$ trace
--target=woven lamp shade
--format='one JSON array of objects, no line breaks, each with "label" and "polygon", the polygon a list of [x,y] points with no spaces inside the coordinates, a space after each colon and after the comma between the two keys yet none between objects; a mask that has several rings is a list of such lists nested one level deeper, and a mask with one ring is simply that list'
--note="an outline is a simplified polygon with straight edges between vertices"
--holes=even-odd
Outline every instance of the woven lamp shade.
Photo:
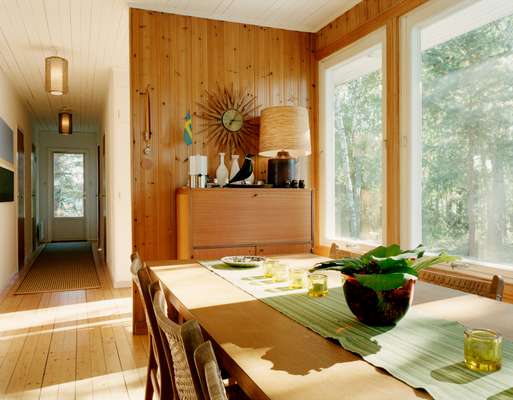
[{"label": "woven lamp shade", "polygon": [[291,157],[307,156],[311,154],[309,119],[308,111],[306,108],[298,106],[272,106],[262,110],[260,118],[260,132],[259,155],[267,157],[275,157],[279,151],[285,151],[289,153]]},{"label": "woven lamp shade", "polygon": [[68,61],[61,57],[53,56],[45,59],[45,90],[49,93],[53,95],[62,95],[68,93]]}]

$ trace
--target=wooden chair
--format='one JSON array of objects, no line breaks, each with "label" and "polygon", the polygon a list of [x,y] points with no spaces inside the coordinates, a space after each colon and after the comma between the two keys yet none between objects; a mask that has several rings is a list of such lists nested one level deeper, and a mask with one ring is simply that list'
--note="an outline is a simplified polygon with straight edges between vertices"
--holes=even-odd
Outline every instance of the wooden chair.
[{"label": "wooden chair", "polygon": [[489,281],[466,275],[453,275],[445,274],[442,272],[436,272],[432,270],[425,270],[420,272],[419,276],[421,280],[438,285],[489,298],[499,301],[503,301],[504,283],[504,279],[500,276],[494,275],[491,281]]},{"label": "wooden chair", "polygon": [[148,329],[149,343],[149,353],[145,393],[145,400],[152,400],[155,393],[159,399],[173,399],[175,393],[172,376],[167,361],[162,340],[153,308],[149,289],[151,284],[156,278],[151,271],[142,261],[136,253],[132,258],[131,271],[133,275],[133,279],[137,286],[144,309]]},{"label": "wooden chair", "polygon": [[329,258],[336,259],[341,259],[343,258],[357,256],[357,254],[354,254],[345,250],[340,249],[339,247],[336,243],[332,243],[330,247],[329,256]]},{"label": "wooden chair", "polygon": [[167,340],[167,345],[169,348],[168,357],[170,357],[167,364],[172,365],[174,378],[174,384],[179,400],[204,400],[201,384],[195,367],[194,358],[194,352],[204,341],[200,326],[197,321],[193,320],[188,321],[180,325],[172,321],[168,316],[168,306],[164,293],[159,285],[152,285],[152,291],[154,292],[153,303],[153,307],[159,328],[162,334]]},{"label": "wooden chair", "polygon": [[197,348],[194,353],[194,359],[201,386],[206,400],[228,400],[228,398],[212,345],[210,341],[206,341]]}]

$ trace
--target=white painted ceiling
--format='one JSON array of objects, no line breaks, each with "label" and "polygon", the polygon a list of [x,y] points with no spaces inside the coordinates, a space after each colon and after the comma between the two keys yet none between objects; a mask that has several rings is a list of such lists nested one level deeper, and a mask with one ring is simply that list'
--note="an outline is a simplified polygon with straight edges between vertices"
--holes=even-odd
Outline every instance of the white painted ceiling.
[{"label": "white painted ceiling", "polygon": [[[315,32],[361,0],[0,0],[0,66],[19,93],[36,125],[42,130],[57,131],[57,113],[65,108],[73,112],[74,132],[94,132],[98,130],[102,115],[110,68],[128,65],[128,29],[127,6],[201,17],[311,32]],[[69,59],[69,94],[62,96],[51,96],[44,91],[44,58],[53,55],[57,55]]]},{"label": "white painted ceiling", "polygon": [[128,4],[133,7],[185,15],[252,24],[264,26],[310,32],[316,32],[362,0],[128,0]]},{"label": "white painted ceiling", "polygon": [[[31,115],[35,124],[39,125],[42,130],[57,131],[58,112],[65,107],[73,112],[73,131],[78,132],[93,132],[98,130],[111,68],[128,62],[128,24],[126,0],[0,0],[0,66],[16,89]],[[45,57],[56,55],[64,57],[69,60],[69,94],[62,96],[53,96],[46,93],[44,87],[44,67]]]}]

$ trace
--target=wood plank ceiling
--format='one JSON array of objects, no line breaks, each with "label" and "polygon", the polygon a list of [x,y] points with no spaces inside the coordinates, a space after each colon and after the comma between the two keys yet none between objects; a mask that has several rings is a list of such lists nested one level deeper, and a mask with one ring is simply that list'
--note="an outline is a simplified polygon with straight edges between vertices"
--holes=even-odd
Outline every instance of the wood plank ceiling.
[{"label": "wood plank ceiling", "polygon": [[250,24],[262,26],[308,32],[316,32],[335,18],[357,4],[361,0],[128,0],[128,4],[133,7],[191,16]]},{"label": "wood plank ceiling", "polygon": [[[42,130],[53,131],[57,130],[57,113],[65,108],[70,109],[74,117],[74,131],[93,132],[98,130],[102,115],[110,68],[128,64],[128,56],[125,52],[128,35],[127,6],[192,16],[196,16],[300,31],[315,32],[335,17],[350,8],[361,0],[112,0],[0,0],[0,67],[11,81],[27,107],[35,124]],[[44,58],[53,55],[63,56],[69,60],[69,94],[62,96],[51,96],[44,91]]]},{"label": "wood plank ceiling", "polygon": [[[0,67],[14,85],[25,104],[35,124],[43,130],[53,131],[57,130],[57,113],[64,108],[69,108],[73,113],[74,130],[81,132],[97,132],[102,114],[110,68],[123,64],[128,66],[128,54],[122,54],[128,47],[118,45],[128,40],[127,0],[0,0]],[[69,94],[62,96],[52,96],[46,93],[44,87],[44,58],[53,55],[65,57],[69,62]]]}]

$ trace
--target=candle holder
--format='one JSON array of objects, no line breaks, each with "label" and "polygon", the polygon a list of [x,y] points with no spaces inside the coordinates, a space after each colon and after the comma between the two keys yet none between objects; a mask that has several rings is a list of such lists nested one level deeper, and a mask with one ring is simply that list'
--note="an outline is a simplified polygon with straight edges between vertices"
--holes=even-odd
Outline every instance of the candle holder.
[{"label": "candle holder", "polygon": [[281,282],[287,282],[289,277],[288,274],[288,266],[284,264],[279,263],[275,263],[273,267],[273,274],[272,278],[274,283]]},{"label": "candle holder", "polygon": [[306,272],[304,268],[293,268],[289,270],[289,288],[292,289],[301,289],[305,287],[305,282]]},{"label": "candle holder", "polygon": [[487,372],[493,372],[498,370],[501,368],[502,360],[502,336],[493,330],[483,329],[466,329],[464,333],[464,358],[466,367],[474,371]]},{"label": "candle holder", "polygon": [[326,274],[317,273],[313,273],[308,275],[308,295],[311,297],[323,297],[327,295],[328,291],[327,280],[328,278]]}]

